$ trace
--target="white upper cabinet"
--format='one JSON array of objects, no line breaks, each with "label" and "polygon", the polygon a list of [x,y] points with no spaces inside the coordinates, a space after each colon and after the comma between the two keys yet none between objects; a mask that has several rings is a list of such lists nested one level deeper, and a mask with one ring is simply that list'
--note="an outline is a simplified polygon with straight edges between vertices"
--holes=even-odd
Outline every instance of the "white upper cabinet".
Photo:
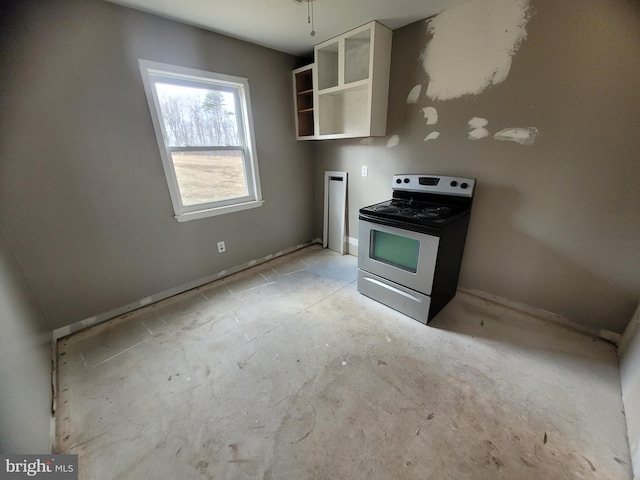
[{"label": "white upper cabinet", "polygon": [[320,139],[362,137],[386,135],[386,126],[392,35],[391,30],[376,22],[372,22],[317,45],[314,50],[315,59],[314,80],[314,138]]}]

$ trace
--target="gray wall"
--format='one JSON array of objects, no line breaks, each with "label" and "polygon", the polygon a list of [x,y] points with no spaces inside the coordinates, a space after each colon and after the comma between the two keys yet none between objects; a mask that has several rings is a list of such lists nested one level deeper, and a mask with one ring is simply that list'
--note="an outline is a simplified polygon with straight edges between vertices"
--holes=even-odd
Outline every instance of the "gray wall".
[{"label": "gray wall", "polygon": [[0,338],[0,453],[50,453],[49,435],[51,407],[51,338],[48,327],[15,258],[7,244],[4,236],[0,229],[0,324],[2,331]]},{"label": "gray wall", "polygon": [[[434,102],[424,95],[429,80],[420,58],[431,37],[422,21],[394,31],[387,137],[374,139],[369,145],[356,140],[319,142],[316,153],[316,231],[321,233],[321,188],[323,170],[343,170],[349,172],[349,237],[357,238],[357,208],[391,197],[390,179],[394,173],[436,173],[475,177],[478,183],[459,286],[478,290],[568,317],[584,326],[622,332],[634,311],[640,290],[640,256],[636,253],[640,240],[640,166],[640,87],[640,7],[637,2],[588,0],[582,1],[532,0],[526,38],[514,56],[507,80],[476,95]],[[536,127],[539,132],[532,147],[492,139],[468,140],[468,121],[475,116],[489,119],[488,129],[492,135],[506,127]],[[438,124],[427,127],[420,108],[435,106],[439,116]],[[407,104],[407,95],[416,84],[424,86],[418,104]],[[393,135],[399,135],[399,146],[387,148],[387,140]],[[423,140],[432,129],[441,132],[438,140]],[[369,166],[369,177],[360,177],[361,165]]]},{"label": "gray wall", "polygon": [[[297,66],[295,57],[98,0],[22,1],[6,29],[0,62],[5,90],[0,116],[0,223],[52,329],[67,325],[267,255],[313,239],[311,145],[295,141],[290,71]],[[249,78],[264,207],[180,224],[173,217],[173,212],[138,68],[140,58]],[[215,242],[225,240],[228,253],[218,255]]]},{"label": "gray wall", "polygon": [[627,429],[634,474],[634,480],[640,480],[640,412],[638,408],[640,404],[640,305],[634,316],[627,327],[623,336],[619,351],[620,361],[621,386],[627,422]]}]

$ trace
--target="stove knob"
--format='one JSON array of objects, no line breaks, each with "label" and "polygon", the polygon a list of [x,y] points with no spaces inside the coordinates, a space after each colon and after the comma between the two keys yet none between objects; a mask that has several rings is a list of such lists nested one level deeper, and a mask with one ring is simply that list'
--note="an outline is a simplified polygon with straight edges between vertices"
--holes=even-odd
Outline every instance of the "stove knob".
[{"label": "stove knob", "polygon": [[457,181],[453,180],[455,181],[451,181],[450,184],[451,187],[456,187],[458,185]]},{"label": "stove knob", "polygon": [[404,181],[404,183],[409,183],[410,181],[410,179],[409,178],[405,178]]},{"label": "stove knob", "polygon": [[460,186],[462,189],[466,189],[468,186],[468,184],[466,183],[461,183]]},{"label": "stove knob", "polygon": [[402,183],[402,181],[399,177],[397,180],[396,178],[396,183],[398,184]]}]

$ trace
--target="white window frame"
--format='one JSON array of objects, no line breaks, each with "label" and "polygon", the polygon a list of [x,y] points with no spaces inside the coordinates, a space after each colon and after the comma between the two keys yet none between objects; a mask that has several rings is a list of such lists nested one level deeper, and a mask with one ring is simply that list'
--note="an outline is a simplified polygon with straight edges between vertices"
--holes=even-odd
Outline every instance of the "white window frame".
[{"label": "white window frame", "polygon": [[[139,66],[163,166],[176,219],[180,222],[240,211],[261,206],[264,202],[261,191],[256,150],[248,79],[151,61],[139,59]],[[231,87],[238,92],[237,115],[241,117],[238,122],[240,128],[239,135],[245,144],[240,146],[229,146],[228,150],[243,150],[244,166],[247,184],[248,196],[194,205],[183,205],[171,153],[176,150],[164,140],[169,138],[165,130],[157,92],[152,79],[155,75],[179,84],[205,86]],[[208,147],[193,147],[194,151],[212,150]],[[225,146],[215,146],[214,150],[225,150]]]}]

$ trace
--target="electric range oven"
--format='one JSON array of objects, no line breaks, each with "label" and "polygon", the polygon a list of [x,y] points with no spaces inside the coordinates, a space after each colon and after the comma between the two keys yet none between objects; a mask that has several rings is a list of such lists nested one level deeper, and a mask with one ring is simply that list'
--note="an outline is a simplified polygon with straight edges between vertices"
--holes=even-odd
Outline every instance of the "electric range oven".
[{"label": "electric range oven", "polygon": [[467,178],[425,174],[393,175],[392,186],[392,199],[359,209],[358,291],[363,294],[426,324],[455,296],[463,254],[476,180]]}]

